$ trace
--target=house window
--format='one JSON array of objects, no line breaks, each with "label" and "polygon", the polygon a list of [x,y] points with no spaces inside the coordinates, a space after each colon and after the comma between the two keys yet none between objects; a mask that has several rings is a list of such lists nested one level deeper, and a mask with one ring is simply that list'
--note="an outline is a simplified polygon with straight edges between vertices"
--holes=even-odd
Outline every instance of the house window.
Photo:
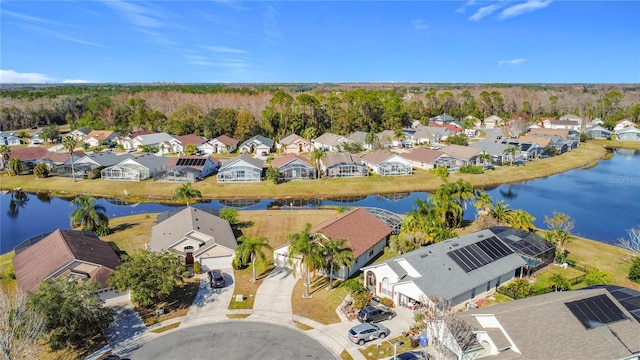
[{"label": "house window", "polygon": [[486,289],[487,292],[490,291],[491,287],[491,282],[490,280],[487,284]]},{"label": "house window", "polygon": [[471,299],[473,299],[475,297],[476,293],[476,288],[473,288],[471,294]]},{"label": "house window", "polygon": [[390,284],[389,283],[389,279],[386,277],[382,279],[382,293],[387,296],[392,297],[392,289]]},{"label": "house window", "polygon": [[373,257],[374,251],[372,248],[369,252],[369,256],[371,257],[372,255]]}]

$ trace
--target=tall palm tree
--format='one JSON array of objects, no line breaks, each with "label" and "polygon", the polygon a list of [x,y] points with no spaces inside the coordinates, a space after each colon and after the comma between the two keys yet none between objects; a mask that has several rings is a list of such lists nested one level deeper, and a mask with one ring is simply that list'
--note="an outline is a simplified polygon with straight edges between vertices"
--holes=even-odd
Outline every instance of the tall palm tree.
[{"label": "tall palm tree", "polygon": [[9,146],[2,144],[4,145],[0,145],[0,170],[4,170],[9,159],[11,150]]},{"label": "tall palm tree", "polygon": [[534,229],[534,224],[535,218],[530,214],[524,210],[518,209],[509,213],[507,217],[507,221],[510,226],[530,231]]},{"label": "tall palm tree", "polygon": [[243,236],[239,238],[240,245],[236,249],[236,255],[242,263],[246,263],[247,261],[251,261],[252,267],[252,282],[256,282],[256,268],[255,264],[257,259],[264,261],[266,257],[264,250],[273,250],[266,237],[247,238]]},{"label": "tall palm tree", "polygon": [[87,195],[79,195],[72,200],[71,203],[76,208],[70,213],[71,227],[80,227],[84,231],[99,231],[103,233],[106,231],[108,234],[108,218],[106,214],[106,208],[95,204],[95,198]]},{"label": "tall palm tree", "polygon": [[8,161],[8,174],[11,176],[15,175],[18,176],[22,174],[24,172],[25,168],[24,163],[20,161],[16,156]]},{"label": "tall palm tree", "polygon": [[520,151],[520,150],[517,146],[511,145],[509,145],[503,152],[503,154],[508,155],[510,159],[510,166],[513,166],[513,162],[515,161],[515,157],[518,151]]},{"label": "tall palm tree", "polygon": [[329,290],[333,289],[333,276],[335,267],[349,267],[353,264],[354,260],[353,252],[351,248],[344,246],[348,239],[342,239],[332,240],[331,238],[325,237],[321,244],[323,246],[322,253],[324,260],[324,264],[329,273]]},{"label": "tall palm tree", "polygon": [[311,144],[311,139],[315,138],[317,133],[317,129],[314,127],[309,127],[305,128],[302,134],[305,139],[307,140],[309,148],[305,150],[304,148],[305,152],[310,151],[312,147]]},{"label": "tall palm tree", "polygon": [[185,183],[176,189],[172,198],[173,200],[180,199],[180,198],[184,199],[188,207],[190,205],[190,201],[195,198],[198,199],[202,199],[202,194],[199,190],[192,188],[191,183]]},{"label": "tall palm tree", "polygon": [[71,166],[72,174],[72,178],[74,182],[76,181],[75,176],[74,161],[73,156],[73,152],[78,143],[78,141],[72,136],[66,136],[62,141],[64,149],[69,153],[70,157]]},{"label": "tall palm tree", "polygon": [[492,160],[492,156],[484,150],[478,155],[478,158],[481,162],[481,164],[491,164]]},{"label": "tall palm tree", "polygon": [[381,146],[380,140],[377,134],[373,128],[372,128],[369,133],[365,136],[365,143],[370,146],[370,149],[373,150],[379,149]]},{"label": "tall palm tree", "polygon": [[[298,233],[290,234],[287,239],[291,242],[289,248],[289,263],[293,265],[297,257],[304,267],[304,272],[306,273],[305,286],[305,293],[304,297],[308,298],[311,297],[309,293],[310,283],[310,273],[320,267],[323,261],[320,246],[317,242],[313,240],[311,235],[309,232],[311,228],[311,224],[306,224],[304,229]],[[293,268],[295,273],[296,268],[295,265]]]},{"label": "tall palm tree", "polygon": [[325,158],[325,152],[321,149],[317,149],[312,153],[311,157],[311,161],[315,164],[316,168],[316,173],[317,179],[320,179],[320,161]]}]

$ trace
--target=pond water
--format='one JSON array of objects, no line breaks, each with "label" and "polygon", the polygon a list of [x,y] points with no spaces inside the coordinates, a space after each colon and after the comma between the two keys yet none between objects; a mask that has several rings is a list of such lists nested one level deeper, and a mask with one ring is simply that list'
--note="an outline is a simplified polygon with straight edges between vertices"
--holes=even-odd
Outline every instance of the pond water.
[{"label": "pond water", "polygon": [[[627,235],[627,229],[640,225],[640,151],[617,150],[611,160],[600,160],[598,166],[588,169],[578,169],[545,178],[495,187],[486,190],[495,201],[503,200],[514,209],[524,209],[536,218],[535,225],[543,229],[545,215],[549,216],[556,210],[571,215],[575,220],[574,234],[607,243],[616,243],[618,239]],[[33,236],[58,229],[70,229],[69,214],[73,209],[69,199],[26,194],[22,199],[11,193],[0,195],[0,253],[6,253],[23,241]],[[425,192],[416,192],[384,195],[373,195],[332,199],[291,200],[277,201],[271,199],[227,201],[219,200],[199,203],[195,206],[219,209],[229,205],[245,210],[253,210],[277,208],[285,210],[293,210],[303,208],[315,208],[321,205],[377,207],[404,214],[411,211],[416,198],[425,199],[429,194]],[[105,207],[107,215],[111,218],[135,214],[160,212],[176,208],[176,206],[156,203],[129,204],[115,199],[102,199],[97,200],[98,205]],[[475,219],[475,209],[470,205],[465,213],[465,219]]]}]

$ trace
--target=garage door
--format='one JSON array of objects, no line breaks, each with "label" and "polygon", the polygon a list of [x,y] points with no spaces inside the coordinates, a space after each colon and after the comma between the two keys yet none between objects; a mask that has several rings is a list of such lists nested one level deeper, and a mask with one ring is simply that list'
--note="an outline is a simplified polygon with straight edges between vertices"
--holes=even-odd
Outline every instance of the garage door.
[{"label": "garage door", "polygon": [[200,259],[203,271],[207,271],[213,269],[227,269],[232,267],[231,263],[232,263],[233,256],[227,256],[223,257],[216,257],[202,258]]}]

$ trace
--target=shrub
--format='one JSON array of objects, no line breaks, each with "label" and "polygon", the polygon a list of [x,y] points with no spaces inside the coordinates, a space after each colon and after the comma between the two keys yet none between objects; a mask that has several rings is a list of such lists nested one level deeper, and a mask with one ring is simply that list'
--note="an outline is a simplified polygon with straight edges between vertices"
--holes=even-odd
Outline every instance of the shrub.
[{"label": "shrub", "polygon": [[352,296],[353,300],[353,306],[358,309],[360,309],[370,304],[371,299],[372,295],[367,292],[361,292]]},{"label": "shrub", "polygon": [[199,261],[195,261],[197,262],[194,262],[193,270],[195,274],[201,274],[202,272],[202,266],[200,262]]},{"label": "shrub", "polygon": [[236,208],[232,207],[224,207],[226,208],[222,208],[219,212],[219,217],[227,221],[231,224],[233,225],[237,223],[238,221],[238,211]]},{"label": "shrub", "polygon": [[190,273],[187,269],[187,271],[185,271],[182,273],[182,277],[185,278],[191,278],[192,276],[191,271]]},{"label": "shrub", "polygon": [[366,290],[363,284],[362,285],[362,280],[357,278],[351,278],[343,282],[343,286],[347,289],[353,294],[357,294],[358,293],[363,292]]},{"label": "shrub", "polygon": [[45,178],[49,176],[50,175],[50,171],[48,166],[44,163],[39,163],[34,167],[33,172],[36,178]]},{"label": "shrub", "polygon": [[395,305],[392,299],[391,298],[383,297],[380,300],[380,302],[384,305],[388,307],[395,307]]},{"label": "shrub", "polygon": [[87,179],[94,179],[101,178],[101,170],[102,170],[106,167],[98,167],[98,168],[90,170],[87,174]]},{"label": "shrub", "polygon": [[529,283],[527,279],[522,278],[518,278],[504,285],[499,288],[499,292],[506,295],[515,298],[513,299],[523,298],[529,296],[533,291],[533,285]]},{"label": "shrub", "polygon": [[585,277],[585,281],[588,286],[603,284],[610,284],[611,282],[609,275],[605,272],[601,271],[598,269],[593,269],[589,270]]},{"label": "shrub", "polygon": [[476,174],[481,174],[484,172],[482,168],[482,167],[474,165],[468,165],[460,168],[459,170],[461,173]]},{"label": "shrub", "polygon": [[640,256],[636,256],[632,261],[632,264],[630,269],[629,272],[628,278],[633,281],[635,282],[639,282],[640,284]]}]

